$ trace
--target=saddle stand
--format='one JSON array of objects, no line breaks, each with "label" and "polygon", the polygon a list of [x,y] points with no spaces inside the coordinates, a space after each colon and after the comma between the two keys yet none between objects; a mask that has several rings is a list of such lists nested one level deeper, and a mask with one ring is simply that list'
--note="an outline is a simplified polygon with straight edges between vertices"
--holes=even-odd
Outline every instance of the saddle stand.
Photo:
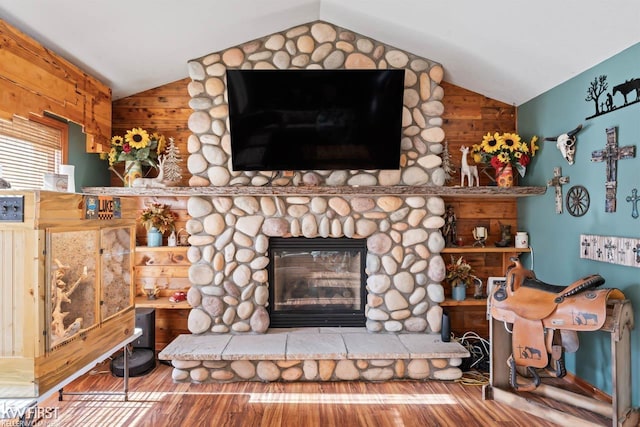
[{"label": "saddle stand", "polygon": [[[599,425],[536,403],[519,395],[523,391],[538,393],[566,403],[581,407],[612,419],[612,426],[636,426],[640,420],[640,412],[631,408],[630,332],[633,328],[633,314],[630,301],[626,300],[622,292],[616,289],[599,288],[605,281],[600,275],[594,275],[583,278],[566,287],[549,284],[537,280],[533,271],[523,268],[518,259],[514,258],[515,265],[508,269],[505,283],[491,292],[487,316],[490,321],[491,360],[490,365],[490,384],[484,387],[483,399],[496,399],[542,418],[565,425]],[[612,404],[542,384],[541,377],[562,377],[566,375],[564,363],[564,351],[575,352],[578,348],[578,331],[592,331],[596,330],[610,332],[612,343]]]}]

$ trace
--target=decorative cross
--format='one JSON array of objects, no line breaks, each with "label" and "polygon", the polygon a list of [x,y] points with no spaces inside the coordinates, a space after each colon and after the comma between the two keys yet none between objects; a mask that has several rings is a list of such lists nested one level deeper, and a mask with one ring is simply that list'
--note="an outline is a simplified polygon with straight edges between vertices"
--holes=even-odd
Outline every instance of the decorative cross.
[{"label": "decorative cross", "polygon": [[584,249],[584,255],[587,256],[588,254],[588,247],[592,246],[591,245],[588,241],[586,237],[581,244],[581,245]]},{"label": "decorative cross", "polygon": [[611,261],[614,259],[614,255],[613,250],[618,246],[614,245],[611,241],[608,241],[604,246],[604,247],[607,251],[606,255],[608,260]]},{"label": "decorative cross", "polygon": [[550,187],[552,186],[555,187],[555,206],[557,215],[562,213],[563,198],[562,195],[562,185],[569,183],[570,177],[562,177],[561,167],[554,167],[554,177],[547,182],[547,186]]},{"label": "decorative cross", "polygon": [[606,162],[606,189],[605,212],[616,212],[617,170],[617,160],[626,159],[635,157],[635,146],[618,147],[617,134],[617,127],[606,128],[607,143],[604,149],[593,151],[591,161],[594,162]]},{"label": "decorative cross", "polygon": [[625,197],[627,202],[632,202],[632,213],[631,215],[633,219],[638,218],[639,214],[638,209],[638,200],[640,200],[640,198],[637,193],[638,193],[636,188],[632,189],[632,194],[633,195]]},{"label": "decorative cross", "polygon": [[597,250],[597,254],[598,258],[601,258],[602,254],[602,251],[599,247]]},{"label": "decorative cross", "polygon": [[636,263],[640,263],[640,243],[638,243],[635,248],[634,246],[633,252],[634,252],[636,256],[635,259]]}]

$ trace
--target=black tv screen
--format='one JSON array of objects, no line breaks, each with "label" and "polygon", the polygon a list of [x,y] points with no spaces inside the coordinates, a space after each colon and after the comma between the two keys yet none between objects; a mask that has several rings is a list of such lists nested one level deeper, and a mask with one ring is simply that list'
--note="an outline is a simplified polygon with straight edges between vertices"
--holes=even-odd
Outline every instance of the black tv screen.
[{"label": "black tv screen", "polygon": [[227,70],[227,83],[232,157],[232,166],[235,171],[377,169],[399,169],[404,82],[404,70]]}]

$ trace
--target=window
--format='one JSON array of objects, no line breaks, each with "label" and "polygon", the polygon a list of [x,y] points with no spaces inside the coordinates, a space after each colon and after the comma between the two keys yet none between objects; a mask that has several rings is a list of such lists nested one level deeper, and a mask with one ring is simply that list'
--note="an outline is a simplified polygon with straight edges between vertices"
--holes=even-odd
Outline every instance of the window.
[{"label": "window", "polygon": [[27,189],[42,189],[44,182],[44,174],[48,172],[59,173],[59,165],[65,163],[67,136],[67,124],[48,117],[34,117],[30,120],[15,116],[12,121],[0,120],[0,166],[2,170],[2,177],[11,183],[12,188]]}]

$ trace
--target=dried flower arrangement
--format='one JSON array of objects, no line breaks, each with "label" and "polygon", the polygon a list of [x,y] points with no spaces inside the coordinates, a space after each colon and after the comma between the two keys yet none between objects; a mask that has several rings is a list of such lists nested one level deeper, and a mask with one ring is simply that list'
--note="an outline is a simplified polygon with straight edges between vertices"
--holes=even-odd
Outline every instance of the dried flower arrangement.
[{"label": "dried flower arrangement", "polygon": [[175,215],[166,204],[152,203],[140,213],[138,220],[148,231],[153,227],[157,228],[162,233],[169,231],[173,231],[175,228]]},{"label": "dried flower arrangement", "polygon": [[470,264],[469,264],[462,255],[457,260],[451,255],[451,263],[446,266],[447,275],[446,276],[447,281],[453,286],[465,285],[470,285],[478,278],[473,274],[473,270]]}]

